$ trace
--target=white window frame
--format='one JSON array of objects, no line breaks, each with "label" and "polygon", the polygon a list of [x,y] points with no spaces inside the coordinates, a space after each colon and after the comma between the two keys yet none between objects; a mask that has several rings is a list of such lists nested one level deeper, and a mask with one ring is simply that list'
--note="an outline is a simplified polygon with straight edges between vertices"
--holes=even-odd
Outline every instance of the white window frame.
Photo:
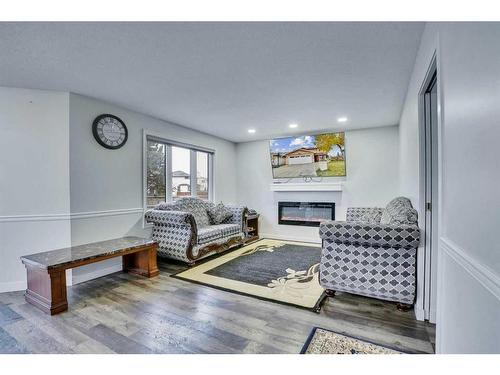
[{"label": "white window frame", "polygon": [[[148,140],[153,141],[157,141],[166,144],[166,192],[166,202],[172,202],[172,152],[172,146],[185,148],[190,150],[190,178],[191,196],[197,196],[197,162],[196,151],[208,153],[208,201],[214,201],[214,168],[215,150],[201,146],[181,142],[165,138],[161,134],[147,130],[143,130],[143,209],[145,213],[148,209],[147,204],[147,144]],[[143,227],[145,228],[149,226],[143,218]]]}]

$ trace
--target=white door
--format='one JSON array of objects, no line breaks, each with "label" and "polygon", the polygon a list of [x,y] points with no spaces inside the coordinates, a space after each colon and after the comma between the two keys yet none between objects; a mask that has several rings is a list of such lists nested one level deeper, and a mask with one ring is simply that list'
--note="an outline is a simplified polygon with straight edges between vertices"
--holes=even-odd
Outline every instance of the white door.
[{"label": "white door", "polygon": [[303,156],[289,157],[289,163],[290,165],[295,164],[303,164],[312,163],[313,161],[313,156],[311,155],[306,155],[308,156]]}]

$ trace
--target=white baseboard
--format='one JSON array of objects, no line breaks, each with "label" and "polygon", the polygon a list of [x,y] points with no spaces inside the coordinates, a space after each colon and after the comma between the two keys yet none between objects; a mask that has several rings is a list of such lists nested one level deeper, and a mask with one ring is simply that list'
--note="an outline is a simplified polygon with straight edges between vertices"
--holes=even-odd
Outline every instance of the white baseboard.
[{"label": "white baseboard", "polygon": [[27,282],[25,281],[16,281],[14,282],[6,282],[0,283],[0,293],[18,291],[26,290],[27,286]]},{"label": "white baseboard", "polygon": [[258,235],[262,238],[266,238],[271,239],[295,241],[300,242],[304,242],[321,244],[321,240],[318,235],[318,237],[294,236],[285,235],[270,233],[261,233]]},{"label": "white baseboard", "polygon": [[429,321],[431,323],[436,324],[437,318],[437,308],[434,308],[430,310]]},{"label": "white baseboard", "polygon": [[414,308],[415,318],[420,321],[424,321],[425,319],[425,313],[423,308],[416,305],[414,305]]},{"label": "white baseboard", "polygon": [[118,272],[122,270],[122,265],[120,264],[119,264],[111,266],[91,272],[85,273],[80,275],[76,275],[73,273],[72,281],[72,285],[74,285],[94,279],[113,273]]},{"label": "white baseboard", "polygon": [[[79,275],[75,275],[71,273],[72,272],[67,273],[67,286],[71,286],[90,280],[111,274],[122,270],[122,264],[118,264],[112,266]],[[27,286],[27,281],[16,281],[14,282],[6,282],[0,283],[0,293],[18,291],[22,291],[26,290]]]}]

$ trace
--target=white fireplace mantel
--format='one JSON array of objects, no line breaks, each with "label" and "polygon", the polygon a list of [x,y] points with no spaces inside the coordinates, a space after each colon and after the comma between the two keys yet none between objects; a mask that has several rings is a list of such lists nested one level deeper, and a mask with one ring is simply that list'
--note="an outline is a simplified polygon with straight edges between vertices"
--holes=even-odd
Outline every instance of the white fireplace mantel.
[{"label": "white fireplace mantel", "polygon": [[342,191],[342,183],[338,182],[325,183],[325,182],[302,182],[298,183],[270,183],[270,190],[276,192],[300,192],[298,191],[308,192],[329,191],[327,192],[335,191],[339,192]]}]

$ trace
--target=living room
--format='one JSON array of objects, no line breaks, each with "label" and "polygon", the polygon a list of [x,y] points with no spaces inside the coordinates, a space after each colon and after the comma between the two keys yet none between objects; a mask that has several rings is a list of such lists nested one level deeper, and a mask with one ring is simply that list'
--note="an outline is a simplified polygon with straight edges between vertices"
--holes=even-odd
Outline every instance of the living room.
[{"label": "living room", "polygon": [[343,354],[374,353],[463,354],[500,353],[499,257],[494,234],[498,220],[496,127],[500,52],[496,45],[500,32],[498,22],[275,22],[0,22],[0,67],[1,191],[0,354],[186,354]]}]

